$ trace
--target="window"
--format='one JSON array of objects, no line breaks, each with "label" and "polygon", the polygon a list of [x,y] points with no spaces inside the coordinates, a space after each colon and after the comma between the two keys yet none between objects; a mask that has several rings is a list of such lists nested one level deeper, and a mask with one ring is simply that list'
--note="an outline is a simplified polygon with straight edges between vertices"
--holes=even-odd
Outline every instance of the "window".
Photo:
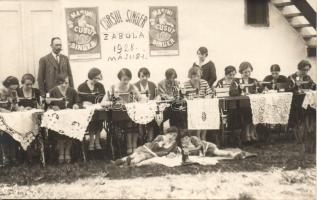
[{"label": "window", "polygon": [[250,25],[261,26],[269,26],[269,15],[268,0],[245,0],[246,6],[246,24]]}]

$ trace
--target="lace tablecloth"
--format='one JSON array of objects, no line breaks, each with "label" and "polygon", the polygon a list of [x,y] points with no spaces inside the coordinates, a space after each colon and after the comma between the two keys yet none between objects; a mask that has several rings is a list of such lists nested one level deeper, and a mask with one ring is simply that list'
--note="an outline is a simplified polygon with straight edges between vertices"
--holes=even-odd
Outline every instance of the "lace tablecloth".
[{"label": "lace tablecloth", "polygon": [[159,125],[161,117],[163,116],[161,116],[164,110],[168,105],[169,104],[161,104],[158,106],[156,102],[157,101],[149,101],[145,103],[141,102],[139,102],[129,103],[125,105],[128,115],[135,123],[140,124],[147,124],[153,120],[153,119],[157,119],[156,120]]},{"label": "lace tablecloth", "polygon": [[287,124],[289,119],[290,112],[293,93],[269,93],[267,94],[255,94],[249,95],[252,113],[252,116],[253,124],[265,123],[270,124]]},{"label": "lace tablecloth", "polygon": [[24,150],[28,149],[27,148],[32,142],[38,134],[39,133],[38,128],[39,123],[38,122],[38,114],[43,112],[41,111],[43,110],[35,109],[34,110],[6,113],[0,113],[0,130],[5,132],[12,136],[16,141],[20,142],[21,145]]},{"label": "lace tablecloth", "polygon": [[99,108],[99,106],[89,106],[84,109],[68,109],[56,111],[50,110],[47,111],[43,114],[41,126],[57,132],[60,134],[65,135],[69,137],[77,139],[81,141],[82,141],[87,128],[89,123],[90,122],[95,111],[95,110]]},{"label": "lace tablecloth", "polygon": [[305,92],[305,95],[304,100],[302,106],[305,109],[307,109],[309,105],[312,108],[316,109],[317,105],[317,91],[307,91],[309,92]]},{"label": "lace tablecloth", "polygon": [[213,99],[201,99],[187,100],[187,111],[188,129],[191,130],[195,130],[214,129],[219,129],[220,125],[219,101],[219,99],[215,98]]}]

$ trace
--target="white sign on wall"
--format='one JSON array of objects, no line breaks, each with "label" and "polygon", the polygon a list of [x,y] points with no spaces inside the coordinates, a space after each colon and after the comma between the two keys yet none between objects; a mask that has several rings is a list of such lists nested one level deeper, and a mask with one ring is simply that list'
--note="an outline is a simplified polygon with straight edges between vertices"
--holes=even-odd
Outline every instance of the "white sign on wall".
[{"label": "white sign on wall", "polygon": [[150,28],[149,32],[150,42],[149,40],[150,46],[150,55],[153,56],[176,55],[180,54],[179,53],[179,49],[178,28],[177,7],[175,6],[162,7],[162,6],[152,6],[149,8],[150,18]]},{"label": "white sign on wall", "polygon": [[68,51],[70,59],[84,59],[101,58],[101,51],[99,34],[98,17],[98,7],[93,7],[91,8],[65,8],[66,15],[67,33],[68,47]]},{"label": "white sign on wall", "polygon": [[148,59],[148,54],[149,50],[148,45],[148,15],[142,12],[135,10],[127,8],[113,10],[112,11],[101,14],[100,20],[102,47],[105,53],[104,59],[109,62],[129,61],[133,61],[142,60]]}]

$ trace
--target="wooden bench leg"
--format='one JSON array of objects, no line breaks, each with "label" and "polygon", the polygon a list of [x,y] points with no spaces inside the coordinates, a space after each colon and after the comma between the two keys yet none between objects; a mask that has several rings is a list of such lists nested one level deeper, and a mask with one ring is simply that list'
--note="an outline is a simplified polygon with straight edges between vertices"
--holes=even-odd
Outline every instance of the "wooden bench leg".
[{"label": "wooden bench leg", "polygon": [[109,151],[111,152],[106,154],[109,156],[111,156],[111,159],[114,160],[115,158],[113,144],[113,133],[114,135],[113,130],[114,132],[113,124],[110,122],[105,122],[103,127],[107,134],[106,143],[107,141],[107,148],[106,146],[107,151]]},{"label": "wooden bench leg", "polygon": [[4,166],[5,164],[6,157],[3,146],[1,143],[0,146],[1,150],[2,162],[0,166]]},{"label": "wooden bench leg", "polygon": [[44,140],[42,135],[40,132],[39,137],[40,149],[41,159],[41,163],[44,168],[46,167],[45,151]]},{"label": "wooden bench leg", "polygon": [[114,131],[114,125],[110,123],[105,124],[105,126],[104,127],[107,133],[107,137],[109,148],[110,146],[111,156],[112,160],[115,160],[115,154],[113,144],[113,135],[115,134]]},{"label": "wooden bench leg", "polygon": [[81,143],[81,148],[83,160],[84,164],[85,163],[87,162],[86,158],[86,154],[84,144],[85,146],[85,139],[83,139],[83,141]]}]

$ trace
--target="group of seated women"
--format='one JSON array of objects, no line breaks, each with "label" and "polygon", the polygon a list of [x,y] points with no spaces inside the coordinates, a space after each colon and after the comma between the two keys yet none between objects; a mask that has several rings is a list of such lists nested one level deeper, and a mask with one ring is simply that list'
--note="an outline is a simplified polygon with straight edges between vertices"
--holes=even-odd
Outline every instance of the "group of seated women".
[{"label": "group of seated women", "polygon": [[[182,91],[186,95],[190,94],[191,97],[210,98],[216,96],[216,88],[229,88],[229,92],[230,96],[238,96],[244,94],[251,94],[269,91],[269,90],[294,91],[302,89],[316,89],[316,85],[308,74],[311,65],[308,61],[304,60],[298,64],[298,71],[291,75],[287,78],[280,74],[281,70],[278,64],[272,65],[270,69],[271,75],[266,76],[263,81],[259,81],[251,76],[253,69],[252,65],[248,62],[241,62],[238,72],[241,74],[241,78],[236,78],[237,69],[233,66],[227,66],[224,71],[225,76],[221,79],[213,86],[214,81],[210,81],[210,77],[215,78],[215,76],[207,76],[201,66],[208,64],[205,60],[201,65],[194,64],[188,71],[188,80],[182,84],[177,79],[177,73],[173,68],[167,69],[165,73],[165,79],[161,81],[157,85],[149,80],[150,76],[150,71],[146,68],[139,69],[138,74],[139,81],[134,84],[130,82],[132,78],[132,74],[130,70],[126,68],[122,68],[117,75],[119,82],[111,86],[108,93],[101,82],[103,78],[101,70],[97,68],[92,68],[88,73],[88,79],[78,86],[77,91],[69,86],[69,80],[67,76],[63,75],[59,75],[57,81],[57,86],[52,89],[49,93],[49,98],[54,100],[47,100],[45,104],[47,109],[59,110],[60,109],[77,109],[85,105],[99,103],[102,101],[111,101],[123,94],[132,94],[133,98],[125,98],[125,102],[159,99],[172,100],[175,96],[175,89]],[[25,109],[39,108],[41,104],[40,91],[33,87],[35,80],[34,76],[30,74],[25,74],[21,80],[21,87],[17,78],[12,76],[7,77],[3,82],[3,86],[0,90],[0,97],[1,101],[0,112],[6,112],[17,111]],[[146,135],[146,142],[151,142],[154,138],[155,123],[151,123],[147,125],[138,125],[138,131],[130,131],[127,135],[127,154],[131,154],[137,149],[138,139],[142,138]],[[54,137],[57,142],[56,148],[58,153],[58,163],[68,163],[72,161],[70,150],[74,139],[56,133]],[[88,150],[101,150],[100,137],[104,121],[93,118],[89,124],[87,130],[89,134],[89,143]],[[15,153],[17,144],[11,141],[7,134],[2,133],[0,137],[1,144],[5,150],[5,162],[9,161],[16,162]],[[246,140],[255,140],[256,137],[252,120],[248,119],[245,128],[245,134]],[[192,132],[202,140],[206,140],[206,129]],[[10,106],[5,107],[7,102],[11,102]],[[125,126],[134,126],[131,124],[125,124]],[[203,55],[198,51],[199,57]],[[29,101],[31,99],[35,101]]]}]

